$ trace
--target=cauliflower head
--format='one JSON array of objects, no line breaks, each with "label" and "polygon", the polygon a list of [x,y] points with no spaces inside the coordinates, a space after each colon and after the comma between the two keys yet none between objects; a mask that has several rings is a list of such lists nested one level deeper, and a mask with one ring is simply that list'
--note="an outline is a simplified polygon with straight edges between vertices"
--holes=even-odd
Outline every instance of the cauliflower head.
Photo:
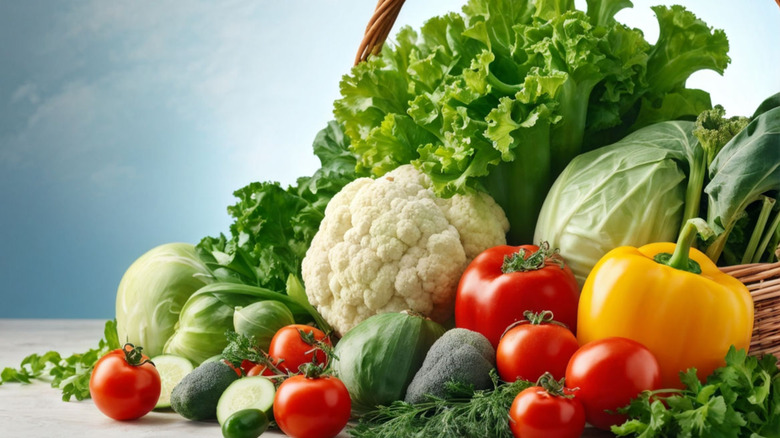
[{"label": "cauliflower head", "polygon": [[430,179],[410,165],[404,165],[377,179],[360,178],[348,184],[331,199],[325,211],[325,216],[302,262],[302,275],[309,300],[340,336],[362,321],[375,314],[410,310],[424,314],[438,322],[444,322],[452,316],[459,279],[469,262],[485,249],[506,243],[505,235],[510,226],[502,208],[487,194],[480,192],[443,199],[433,193]]}]

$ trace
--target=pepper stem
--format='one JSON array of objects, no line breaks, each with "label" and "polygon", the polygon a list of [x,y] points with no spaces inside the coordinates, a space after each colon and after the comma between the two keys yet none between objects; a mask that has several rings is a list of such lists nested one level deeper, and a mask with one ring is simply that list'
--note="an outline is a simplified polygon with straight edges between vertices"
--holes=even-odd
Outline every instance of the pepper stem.
[{"label": "pepper stem", "polygon": [[689,257],[690,250],[697,235],[701,235],[702,239],[706,240],[713,236],[714,232],[704,220],[700,218],[692,218],[687,221],[682,229],[673,253],[659,253],[654,258],[656,262],[669,266],[676,269],[698,274],[702,273],[700,265]]}]

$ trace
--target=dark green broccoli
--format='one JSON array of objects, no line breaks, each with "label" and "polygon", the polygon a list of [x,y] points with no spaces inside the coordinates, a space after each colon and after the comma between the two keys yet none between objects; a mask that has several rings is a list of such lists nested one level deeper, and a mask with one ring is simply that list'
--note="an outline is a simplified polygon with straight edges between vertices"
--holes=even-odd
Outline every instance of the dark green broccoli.
[{"label": "dark green broccoli", "polygon": [[493,385],[489,372],[495,367],[495,351],[486,337],[479,333],[467,329],[457,328],[448,331],[431,346],[425,358],[422,366],[409,385],[406,392],[405,401],[409,403],[418,403],[425,400],[426,394],[442,397],[446,395],[445,383],[452,380],[472,385],[477,389],[491,389]]}]

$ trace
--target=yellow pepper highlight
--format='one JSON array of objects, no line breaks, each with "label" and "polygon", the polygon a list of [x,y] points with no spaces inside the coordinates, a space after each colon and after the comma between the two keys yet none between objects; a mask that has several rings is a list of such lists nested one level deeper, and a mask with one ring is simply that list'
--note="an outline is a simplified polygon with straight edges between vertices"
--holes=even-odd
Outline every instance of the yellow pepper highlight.
[{"label": "yellow pepper highlight", "polygon": [[748,349],[753,329],[754,309],[753,300],[746,286],[732,276],[722,273],[704,253],[690,246],[691,238],[687,245],[689,253],[678,252],[687,264],[689,258],[698,264],[702,273],[689,272],[658,262],[653,258],[662,253],[673,254],[678,246],[673,243],[654,243],[639,247],[619,247],[606,254],[595,266],[585,282],[578,307],[577,337],[580,345],[603,338],[617,336],[629,338],[641,343],[654,353],[661,367],[662,385],[667,388],[682,388],[678,373],[692,367],[696,367],[698,377],[702,381],[718,367],[725,365],[725,355],[732,344],[738,349]]}]

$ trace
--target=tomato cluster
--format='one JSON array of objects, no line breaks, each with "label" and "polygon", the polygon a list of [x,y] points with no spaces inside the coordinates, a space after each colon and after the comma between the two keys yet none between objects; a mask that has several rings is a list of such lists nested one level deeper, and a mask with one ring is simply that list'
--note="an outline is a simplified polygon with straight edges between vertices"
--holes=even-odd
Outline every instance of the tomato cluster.
[{"label": "tomato cluster", "polygon": [[516,437],[579,437],[587,422],[601,430],[624,422],[626,417],[616,413],[617,409],[626,405],[642,391],[658,389],[660,385],[660,368],[654,355],[640,343],[624,338],[607,338],[580,346],[575,335],[579,290],[574,275],[559,256],[544,243],[539,246],[499,246],[487,250],[474,259],[463,274],[457,292],[455,314],[456,326],[480,332],[488,338],[496,349],[496,367],[502,380],[509,382],[521,379],[538,383],[517,395],[510,409],[510,427]]}]

